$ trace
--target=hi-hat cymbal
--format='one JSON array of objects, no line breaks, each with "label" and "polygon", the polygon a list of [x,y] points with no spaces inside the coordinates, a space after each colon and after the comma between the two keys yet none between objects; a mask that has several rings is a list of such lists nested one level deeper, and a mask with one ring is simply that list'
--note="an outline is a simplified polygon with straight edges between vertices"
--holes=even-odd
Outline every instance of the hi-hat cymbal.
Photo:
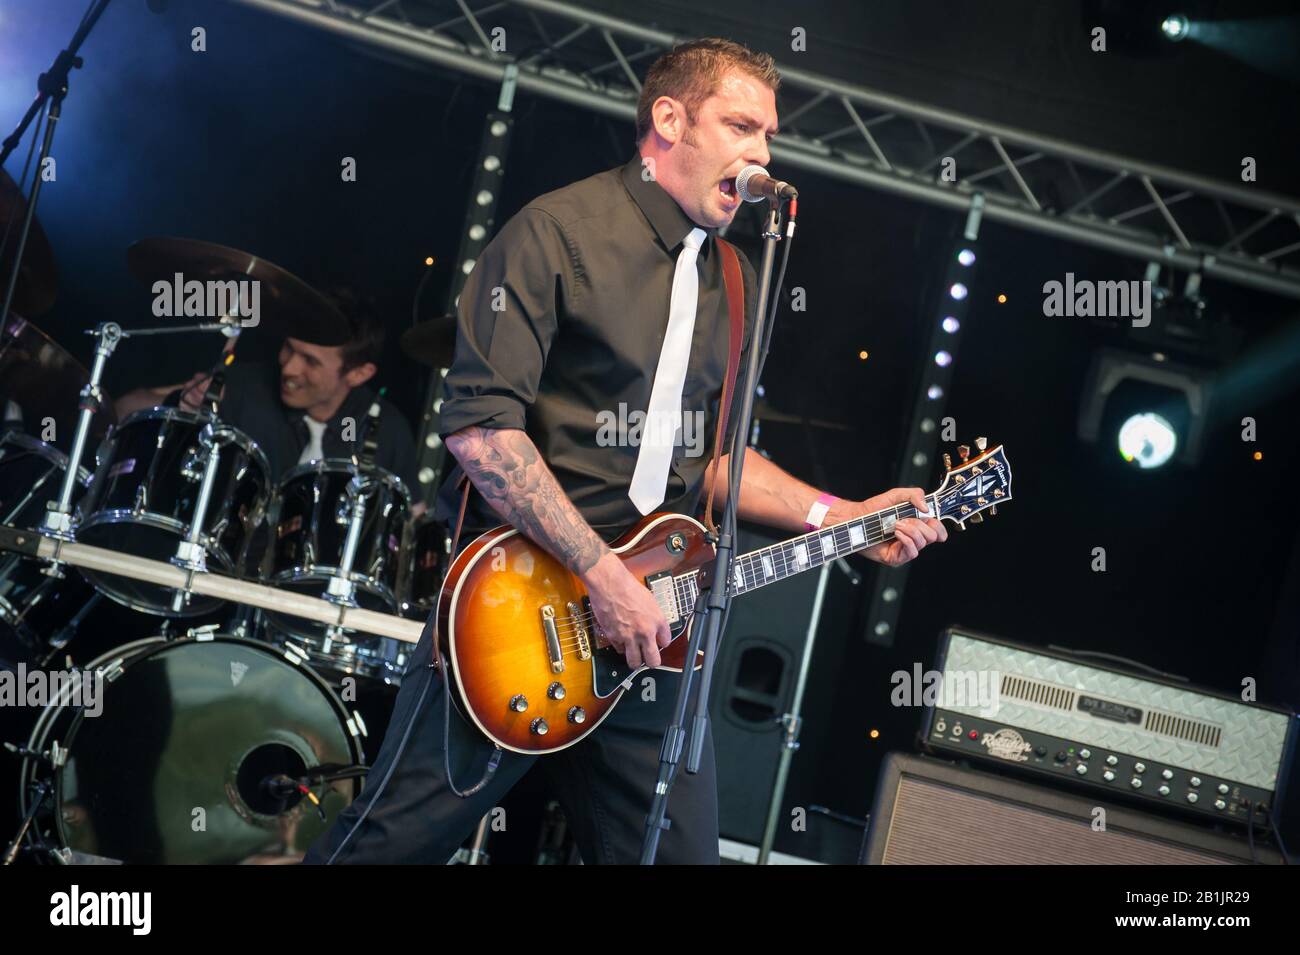
[{"label": "hi-hat cymbal", "polygon": [[[33,219],[26,243],[11,309],[25,315],[39,315],[51,308],[57,296],[57,271],[52,251],[38,220]],[[25,198],[12,178],[0,168],[0,236],[8,235],[0,259],[0,304],[13,264],[17,239],[27,207]]]},{"label": "hi-hat cymbal", "polygon": [[[0,397],[14,401],[20,407],[26,429],[38,436],[42,434],[44,419],[49,418],[55,422],[55,443],[69,445],[76,424],[81,389],[90,378],[86,368],[41,330],[12,311],[0,330]],[[105,392],[102,410],[92,419],[92,434],[99,435],[115,420],[112,400]]]},{"label": "hi-hat cymbal", "polygon": [[[223,281],[249,279],[259,281],[259,317],[276,333],[324,346],[340,346],[352,339],[349,320],[330,300],[284,268],[251,253],[201,240],[171,237],[151,237],[135,242],[127,251],[128,268],[136,278],[151,284],[159,280],[171,282],[178,273],[184,281]],[[221,316],[205,316],[212,321]]]},{"label": "hi-hat cymbal", "polygon": [[400,343],[403,352],[412,359],[429,367],[438,368],[450,367],[453,358],[456,332],[456,318],[452,315],[443,315],[420,323],[410,328],[401,336]]}]

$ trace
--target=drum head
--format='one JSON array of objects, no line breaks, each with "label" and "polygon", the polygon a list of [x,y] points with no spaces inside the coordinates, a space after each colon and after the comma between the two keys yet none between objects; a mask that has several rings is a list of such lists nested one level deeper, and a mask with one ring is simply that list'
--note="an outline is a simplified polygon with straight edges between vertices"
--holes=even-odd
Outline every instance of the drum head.
[{"label": "drum head", "polygon": [[[124,660],[119,677],[102,683],[98,699],[79,709],[65,706],[61,717],[42,722],[33,735],[32,749],[44,750],[56,739],[69,750],[67,761],[56,777],[57,814],[52,823],[59,843],[76,851],[137,864],[234,863],[300,856],[354,796],[352,780],[313,786],[325,815],[323,821],[312,803],[296,795],[285,800],[268,792],[264,783],[279,773],[298,778],[308,769],[326,764],[350,765],[360,762],[359,746],[348,728],[346,711],[330,689],[313,672],[293,665],[268,648],[243,639],[225,636],[210,640],[150,640],[115,651]],[[108,653],[87,670],[109,664],[116,656]]]}]

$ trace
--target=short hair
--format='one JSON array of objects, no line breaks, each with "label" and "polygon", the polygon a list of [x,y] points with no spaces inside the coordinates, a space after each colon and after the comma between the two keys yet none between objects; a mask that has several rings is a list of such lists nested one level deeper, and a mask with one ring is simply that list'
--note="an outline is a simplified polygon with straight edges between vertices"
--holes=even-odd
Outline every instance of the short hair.
[{"label": "short hair", "polygon": [[383,355],[386,336],[385,325],[379,317],[375,303],[371,298],[361,295],[349,286],[333,285],[323,288],[324,296],[341,312],[348,321],[350,332],[349,340],[340,346],[342,364],[341,371],[345,372],[368,362],[379,364]]},{"label": "short hair", "polygon": [[668,96],[683,103],[690,121],[694,123],[696,111],[703,102],[715,93],[722,79],[729,71],[738,70],[759,80],[775,91],[779,88],[781,78],[772,57],[766,53],[756,53],[741,44],[721,38],[704,38],[680,44],[658,58],[649,69],[638,100],[636,130],[636,144],[642,143],[653,127],[652,107],[660,96]]}]

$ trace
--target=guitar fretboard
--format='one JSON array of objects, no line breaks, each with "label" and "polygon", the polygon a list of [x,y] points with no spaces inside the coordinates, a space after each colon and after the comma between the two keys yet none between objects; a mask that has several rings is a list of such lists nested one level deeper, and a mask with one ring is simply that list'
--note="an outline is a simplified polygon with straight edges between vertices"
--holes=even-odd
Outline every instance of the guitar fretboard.
[{"label": "guitar fretboard", "polygon": [[[899,520],[917,516],[915,505],[905,503],[838,524],[827,527],[737,556],[733,562],[729,593],[739,595],[879,544],[894,537],[894,524]],[[692,612],[699,594],[699,569],[673,578],[678,605],[682,617]],[[938,493],[927,496],[931,516],[939,512]]]}]

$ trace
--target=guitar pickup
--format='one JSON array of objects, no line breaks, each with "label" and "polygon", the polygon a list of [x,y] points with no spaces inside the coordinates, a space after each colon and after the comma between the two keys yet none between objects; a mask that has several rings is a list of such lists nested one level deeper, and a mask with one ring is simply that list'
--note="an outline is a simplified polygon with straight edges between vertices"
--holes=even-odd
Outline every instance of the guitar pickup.
[{"label": "guitar pickup", "polygon": [[675,591],[675,579],[670,572],[661,572],[646,577],[645,581],[670,626],[680,621],[680,611]]},{"label": "guitar pickup", "polygon": [[548,604],[541,607],[542,628],[550,662],[551,671],[558,674],[563,672],[565,668],[557,627],[555,621],[555,612],[553,607]]}]

